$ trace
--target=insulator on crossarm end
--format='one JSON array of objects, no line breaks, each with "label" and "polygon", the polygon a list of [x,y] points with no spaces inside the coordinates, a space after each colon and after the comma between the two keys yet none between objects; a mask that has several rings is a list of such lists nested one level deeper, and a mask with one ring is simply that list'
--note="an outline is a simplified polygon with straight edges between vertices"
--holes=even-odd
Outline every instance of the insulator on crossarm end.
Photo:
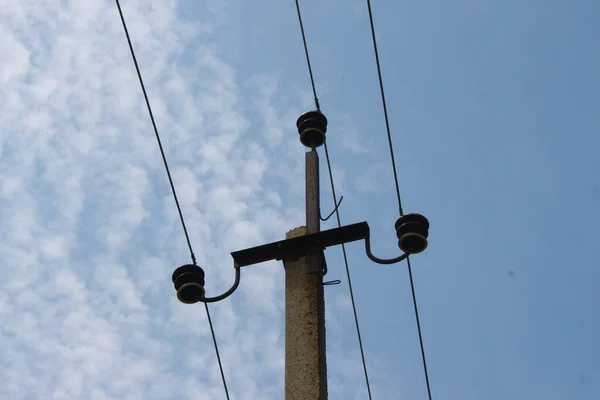
[{"label": "insulator on crossarm end", "polygon": [[186,264],[176,269],[173,274],[172,278],[177,295],[178,300],[185,304],[194,304],[204,299],[205,295],[204,284],[205,286],[205,274],[202,268],[196,265],[190,264]]},{"label": "insulator on crossarm end", "polygon": [[420,214],[412,213],[414,214],[406,214],[402,216],[396,221],[395,225],[399,249],[408,254],[417,254],[422,252],[426,249],[428,244],[429,224],[427,218]]}]

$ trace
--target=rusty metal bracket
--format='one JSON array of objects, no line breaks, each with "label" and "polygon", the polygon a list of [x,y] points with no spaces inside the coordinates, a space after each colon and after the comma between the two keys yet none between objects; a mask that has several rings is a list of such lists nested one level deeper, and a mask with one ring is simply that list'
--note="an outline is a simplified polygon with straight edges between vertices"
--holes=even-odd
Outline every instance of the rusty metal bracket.
[{"label": "rusty metal bracket", "polygon": [[369,235],[369,226],[367,222],[362,222],[331,229],[271,243],[242,250],[230,253],[237,266],[242,267],[273,260],[281,260],[285,258],[298,257],[305,255],[312,251],[318,251],[322,252],[325,248],[345,243],[366,239]]}]

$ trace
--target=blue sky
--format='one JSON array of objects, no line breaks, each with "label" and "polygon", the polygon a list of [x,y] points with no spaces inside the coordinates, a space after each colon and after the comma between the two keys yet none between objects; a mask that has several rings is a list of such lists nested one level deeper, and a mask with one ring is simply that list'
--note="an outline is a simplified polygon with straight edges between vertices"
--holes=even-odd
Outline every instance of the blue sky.
[{"label": "blue sky", "polygon": [[[450,400],[589,399],[600,396],[596,282],[600,279],[595,251],[600,223],[600,136],[600,53],[597,46],[599,5],[592,1],[372,1],[405,212],[422,212],[431,222],[429,249],[412,260],[433,396]],[[203,307],[177,303],[169,275],[189,257],[114,2],[39,1],[34,4],[10,0],[0,7],[0,82],[2,86],[0,150],[0,256],[5,261],[0,273],[0,397],[10,399],[224,399]],[[198,259],[207,272],[207,292],[215,295],[230,286],[234,274],[229,252],[283,238],[286,231],[303,223],[303,151],[293,124],[299,115],[313,107],[294,1],[214,2],[126,0],[122,2]],[[393,225],[398,215],[365,1],[301,1],[321,107],[329,120],[328,137],[343,223],[369,221],[375,255],[389,258],[398,254]],[[347,246],[374,399],[427,399],[406,265],[382,266],[369,262],[360,243]],[[211,307],[232,399],[280,399],[283,391],[283,272],[280,264],[273,262],[244,269],[240,288],[231,298]],[[330,399],[363,399],[367,397],[341,253],[335,248],[328,250],[329,279],[341,279],[343,284],[326,288]],[[332,208],[327,176],[323,170],[322,208],[327,214]]]}]

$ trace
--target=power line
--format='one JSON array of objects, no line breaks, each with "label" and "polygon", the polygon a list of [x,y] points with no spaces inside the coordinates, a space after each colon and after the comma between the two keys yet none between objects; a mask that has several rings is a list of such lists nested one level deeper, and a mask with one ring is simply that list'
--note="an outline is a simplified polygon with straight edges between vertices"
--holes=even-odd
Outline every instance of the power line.
[{"label": "power line", "polygon": [[412,269],[409,256],[407,258],[407,262],[410,282],[413,302],[414,307],[420,345],[423,363],[425,377],[428,394],[429,400],[433,399],[432,398],[427,365],[426,360],[421,328],[418,309],[417,300],[413,280]]},{"label": "power line", "polygon": [[[365,378],[369,399],[371,400],[372,396],[366,363],[359,323],[353,291],[349,266],[345,245],[342,243],[342,248],[345,267],[355,323],[359,345]],[[314,98],[316,108],[320,112],[320,105],[318,99],[308,48],[300,9],[299,0],[295,0],[298,18],[301,30],[306,59],[310,77]],[[331,187],[334,206],[334,210],[339,228],[341,223],[337,198],[330,160],[329,154],[326,140],[324,145]]]},{"label": "power line", "polygon": [[[372,399],[370,385],[367,370],[362,340],[354,297],[347,257],[345,246],[342,242],[342,247],[343,255],[351,300],[357,333],[364,372],[369,399]],[[334,204],[337,204],[337,198],[334,183],[331,165],[326,140],[324,144],[326,157]],[[335,211],[338,227],[341,227],[341,221],[338,207]]]},{"label": "power line", "polygon": [[193,263],[196,264],[196,258],[193,250],[178,198],[176,192],[168,164],[157,127],[144,83],[142,77],[132,44],[129,33],[122,11],[119,0],[115,0],[116,2],[129,47],[143,94],[147,108],[158,144],[169,182],[184,233]]},{"label": "power line", "polygon": [[399,210],[400,216],[403,216],[403,211],[396,165],[395,160],[388,114],[384,88],[380,64],[375,30],[371,5],[371,1],[367,0],[368,11],[369,15],[372,38],[376,62],[379,82],[381,96],[384,114],[386,128],[392,164]]},{"label": "power line", "polygon": [[304,47],[306,59],[310,77],[314,99],[315,105],[317,110],[320,111],[320,106],[319,101],[317,95],[316,87],[315,83],[308,49],[303,23],[300,9],[299,0],[295,0],[298,18]]},{"label": "power line", "polygon": [[[393,170],[395,184],[399,210],[400,216],[403,216],[403,211],[396,165],[395,160],[388,114],[380,63],[377,44],[374,22],[371,4],[371,0],[367,0],[367,4],[373,45],[374,50],[383,109],[390,153]],[[415,314],[422,357],[422,360],[429,400],[432,400],[431,390],[423,340],[415,291],[410,260],[410,257],[407,257],[407,262]]]},{"label": "power line", "polygon": [[[127,26],[121,7],[119,0],[115,0],[132,57],[148,111],[165,168],[168,178],[172,193],[176,206],[187,243],[193,264],[196,265],[196,258],[192,246],[176,191],[172,178],[169,167],[151,107],[145,86],[137,60]],[[208,306],[205,302],[205,308],[211,332],[215,350],[226,396],[228,400],[230,399],[226,381],[218,348],[216,337]]]},{"label": "power line", "polygon": [[227,400],[230,399],[227,385],[221,360],[217,342],[216,336],[214,331],[211,317],[207,303],[204,303],[205,308],[207,317],[211,331],[212,338],[215,350],[221,377]]}]

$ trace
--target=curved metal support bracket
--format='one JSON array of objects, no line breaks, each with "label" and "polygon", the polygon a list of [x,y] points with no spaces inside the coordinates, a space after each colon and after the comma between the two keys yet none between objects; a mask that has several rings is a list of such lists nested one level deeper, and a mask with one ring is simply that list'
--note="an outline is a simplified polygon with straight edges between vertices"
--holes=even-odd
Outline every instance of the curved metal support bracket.
[{"label": "curved metal support bracket", "polygon": [[370,235],[367,235],[364,240],[365,240],[365,249],[368,257],[373,261],[380,264],[393,264],[402,261],[407,258],[409,254],[405,253],[398,257],[391,259],[382,259],[377,257],[373,255],[371,251],[370,240]]},{"label": "curved metal support bracket", "polygon": [[[404,240],[405,247],[401,242],[398,246],[406,252],[396,258],[384,259],[374,256],[371,251],[370,230],[367,222],[362,222],[323,231],[316,232],[231,253],[234,260],[235,280],[231,288],[219,296],[211,297],[206,297],[204,293],[204,273],[200,267],[188,264],[178,268],[174,273],[173,280],[180,301],[187,304],[198,302],[210,303],[219,301],[228,297],[238,288],[240,281],[240,268],[246,266],[269,261],[309,255],[318,252],[322,259],[325,248],[341,244],[364,240],[366,253],[369,259],[378,264],[393,264],[404,260],[411,254],[416,254],[424,250],[426,246],[427,231],[422,235],[423,228],[416,232],[405,228],[406,224],[414,223],[409,221],[400,226],[404,229],[400,241]],[[407,242],[415,237],[420,238],[418,242]],[[338,281],[332,281],[324,284],[332,284]],[[187,289],[184,293],[183,289]]]},{"label": "curved metal support bracket", "polygon": [[224,299],[228,297],[238,288],[240,281],[240,267],[236,264],[234,264],[235,272],[235,280],[233,286],[221,295],[213,297],[204,297],[199,300],[200,301],[206,303],[210,303],[219,301]]}]

